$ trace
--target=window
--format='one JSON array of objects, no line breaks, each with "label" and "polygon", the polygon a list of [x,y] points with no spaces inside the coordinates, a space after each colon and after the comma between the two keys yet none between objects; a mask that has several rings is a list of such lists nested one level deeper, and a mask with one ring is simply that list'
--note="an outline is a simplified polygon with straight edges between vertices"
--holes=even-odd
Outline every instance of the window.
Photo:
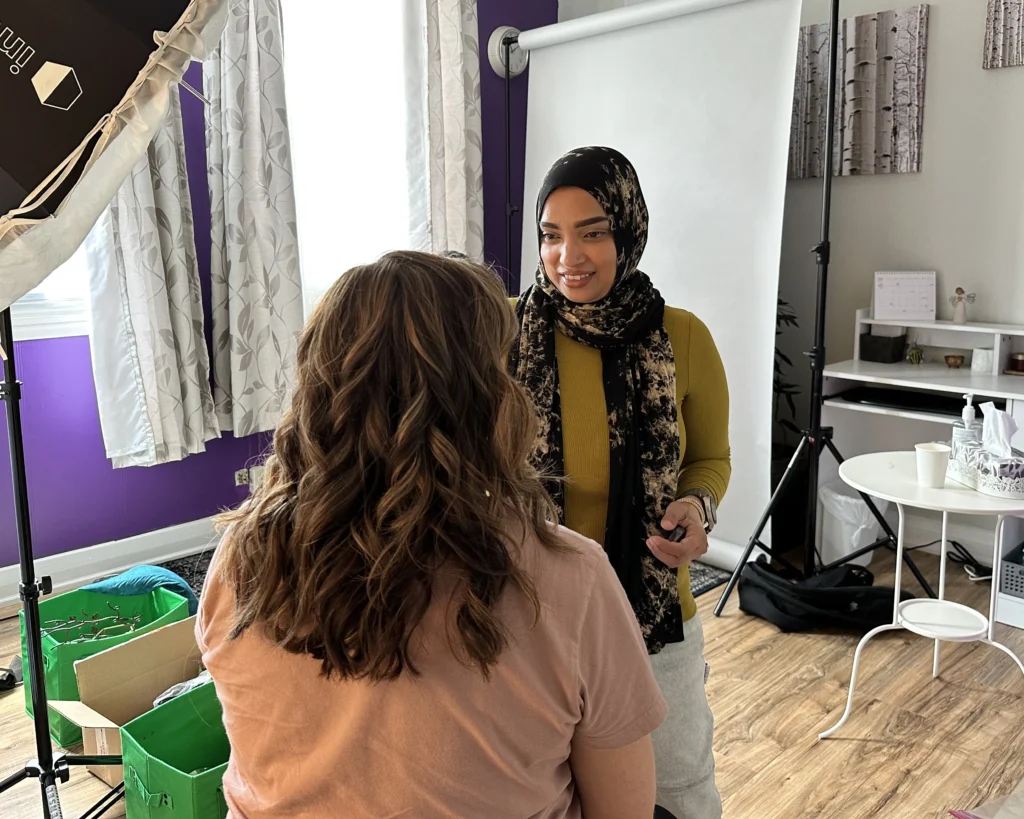
[{"label": "window", "polygon": [[369,262],[385,252],[411,246],[407,147],[406,71],[403,3],[391,2],[355,3],[311,3],[306,0],[286,1],[283,6],[284,63],[304,298],[307,312],[342,273],[356,265]]},{"label": "window", "polygon": [[21,341],[87,335],[89,331],[89,273],[87,265],[87,256],[84,243],[68,261],[48,276],[41,284],[17,301],[12,307],[12,318],[15,342]]}]

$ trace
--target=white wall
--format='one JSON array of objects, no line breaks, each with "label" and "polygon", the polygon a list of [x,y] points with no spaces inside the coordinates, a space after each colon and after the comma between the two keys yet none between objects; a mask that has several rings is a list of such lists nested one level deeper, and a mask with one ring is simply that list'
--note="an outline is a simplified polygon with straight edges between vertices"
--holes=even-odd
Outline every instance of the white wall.
[{"label": "white wall", "polygon": [[[854,309],[869,306],[873,271],[881,269],[938,270],[940,319],[952,317],[947,297],[957,285],[977,294],[977,303],[968,307],[970,319],[1024,324],[1024,67],[982,71],[985,5],[981,0],[931,0],[924,114],[922,171],[912,174],[837,178],[833,187],[832,249],[826,329],[827,362],[851,358]],[[809,249],[817,242],[820,225],[820,180],[796,180],[788,182],[779,293],[794,305],[802,327],[785,335],[781,347],[794,359],[796,380],[806,388],[808,380],[806,359],[798,353],[811,345],[815,295],[815,263]],[[848,17],[893,7],[891,0],[842,0],[841,15]],[[803,0],[803,24],[828,20],[828,0]],[[806,403],[800,403],[799,424],[806,418]],[[895,7],[911,6],[913,0],[901,0]]]}]

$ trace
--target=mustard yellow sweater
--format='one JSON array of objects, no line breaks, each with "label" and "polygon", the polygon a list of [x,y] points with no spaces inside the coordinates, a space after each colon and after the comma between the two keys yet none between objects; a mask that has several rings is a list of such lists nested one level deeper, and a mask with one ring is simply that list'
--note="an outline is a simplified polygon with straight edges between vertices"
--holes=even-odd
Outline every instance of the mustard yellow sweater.
[{"label": "mustard yellow sweater", "polygon": [[[721,503],[731,476],[729,438],[729,396],[724,368],[710,332],[700,320],[683,309],[665,307],[664,323],[675,357],[682,467],[677,497],[688,489],[702,488]],[[564,464],[567,481],[565,492],[565,514],[567,527],[603,545],[607,514],[610,468],[609,432],[604,392],[600,351],[556,333],[555,341],[562,413]],[[679,593],[684,621],[693,617],[697,607],[690,590],[688,566],[679,569]]]}]

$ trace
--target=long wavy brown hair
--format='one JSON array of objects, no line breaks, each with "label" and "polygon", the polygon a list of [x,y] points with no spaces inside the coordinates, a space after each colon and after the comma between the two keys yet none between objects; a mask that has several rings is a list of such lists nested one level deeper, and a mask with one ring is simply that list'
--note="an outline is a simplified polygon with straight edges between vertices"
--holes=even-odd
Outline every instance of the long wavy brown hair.
[{"label": "long wavy brown hair", "polygon": [[549,548],[562,549],[551,504],[527,458],[535,438],[535,416],[530,400],[507,372],[507,357],[517,332],[515,315],[494,272],[473,262],[416,252],[395,252],[344,274],[318,303],[301,337],[297,357],[297,384],[292,401],[277,430],[263,485],[243,506],[218,518],[226,532],[219,559],[221,573],[237,599],[233,638],[255,626],[283,650],[320,659],[324,676],[379,681],[417,672],[410,656],[410,639],[432,600],[438,570],[454,571],[459,583],[449,640],[457,656],[487,675],[507,645],[507,633],[494,608],[505,591],[524,595],[540,613],[534,586],[515,558],[525,535]]}]

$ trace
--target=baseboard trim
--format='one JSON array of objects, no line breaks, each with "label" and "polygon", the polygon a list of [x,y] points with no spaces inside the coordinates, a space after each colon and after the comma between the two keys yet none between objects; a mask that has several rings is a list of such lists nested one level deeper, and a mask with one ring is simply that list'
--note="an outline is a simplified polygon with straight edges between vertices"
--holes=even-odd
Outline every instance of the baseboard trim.
[{"label": "baseboard trim", "polygon": [[[217,538],[211,517],[127,538],[39,559],[35,563],[37,576],[51,576],[53,583],[53,593],[58,594],[73,590],[101,578],[115,575],[137,565],[161,563],[197,554],[211,547]],[[21,607],[19,595],[20,567],[16,565],[0,568],[0,619],[17,614]]]}]

